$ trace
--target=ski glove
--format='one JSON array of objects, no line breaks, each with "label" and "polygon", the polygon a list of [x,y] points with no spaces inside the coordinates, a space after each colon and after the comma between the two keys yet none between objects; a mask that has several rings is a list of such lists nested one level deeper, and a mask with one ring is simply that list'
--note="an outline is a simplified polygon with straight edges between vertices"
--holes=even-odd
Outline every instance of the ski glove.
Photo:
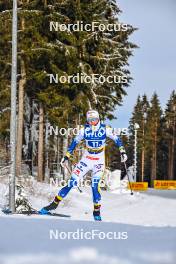
[{"label": "ski glove", "polygon": [[61,161],[60,164],[63,168],[64,166],[65,161],[69,160],[68,159],[68,157],[66,156],[64,156]]},{"label": "ski glove", "polygon": [[121,152],[121,162],[126,162],[128,158],[125,152]]}]

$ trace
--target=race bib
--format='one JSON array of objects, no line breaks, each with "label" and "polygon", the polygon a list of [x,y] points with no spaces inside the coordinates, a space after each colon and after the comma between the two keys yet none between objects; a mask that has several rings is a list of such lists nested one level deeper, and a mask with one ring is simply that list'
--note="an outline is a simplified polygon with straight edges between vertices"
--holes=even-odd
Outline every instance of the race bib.
[{"label": "race bib", "polygon": [[103,142],[101,141],[88,141],[88,146],[92,147],[93,148],[98,148],[102,146]]}]

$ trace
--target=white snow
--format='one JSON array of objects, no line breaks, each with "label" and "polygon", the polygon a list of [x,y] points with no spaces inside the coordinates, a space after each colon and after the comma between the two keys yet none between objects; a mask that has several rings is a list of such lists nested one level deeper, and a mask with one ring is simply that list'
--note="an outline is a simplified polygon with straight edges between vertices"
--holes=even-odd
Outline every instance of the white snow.
[{"label": "white snow", "polygon": [[[161,191],[150,189],[146,192],[134,192],[134,196],[130,196],[130,192],[123,187],[110,191],[101,191],[102,195],[102,217],[104,222],[124,223],[133,225],[162,227],[163,226],[171,226],[176,227],[176,210],[174,210],[176,203],[176,190],[161,190]],[[93,221],[92,216],[92,195],[90,186],[83,189],[82,194],[76,188],[72,189],[68,196],[64,199],[56,210],[57,213],[70,214],[73,221],[74,220],[80,220]],[[25,188],[29,201],[32,204],[33,208],[39,209],[51,202],[60,188],[56,185],[36,182],[32,177],[22,183]],[[7,184],[0,183],[0,206],[2,209],[5,204],[5,199],[4,194],[8,188]],[[125,180],[121,182],[121,186],[125,186]],[[119,184],[117,179],[117,188]],[[1,211],[0,215],[4,215]],[[113,177],[113,183],[114,181],[114,175]],[[31,216],[36,218],[37,216]]]},{"label": "white snow", "polygon": [[[99,252],[96,248],[88,247],[82,247],[76,248],[68,249],[67,254],[45,254],[47,253],[40,254],[35,254],[15,255],[11,255],[7,257],[1,257],[2,264],[46,264],[50,263],[55,264],[73,264],[78,263],[82,264],[83,262],[86,264],[90,263],[111,264],[129,264],[136,263],[129,260],[125,260],[124,258],[108,256],[106,253]],[[147,254],[148,253],[142,254],[139,252],[138,258],[141,262],[135,262],[138,263],[165,264],[171,264],[175,263],[172,254],[159,252]]]},{"label": "white snow", "polygon": [[13,255],[7,258],[6,257],[2,258],[3,264],[40,264],[38,263],[46,264],[50,263],[55,264],[63,264],[70,263],[68,264],[75,263],[82,263],[83,261],[87,263],[97,262],[103,264],[109,263],[110,264],[126,264],[129,262],[123,261],[123,262],[119,259],[114,257],[110,257],[104,254],[100,254],[95,248],[83,247],[85,248],[79,247],[81,248],[73,248],[72,250],[68,250],[67,254],[63,255],[61,254],[57,255],[47,254],[27,255],[23,256],[19,255],[20,256]]},{"label": "white snow", "polygon": [[[56,212],[71,215],[71,218],[62,218],[47,216],[4,215],[1,211],[0,216],[0,263],[5,264],[14,264],[63,263],[71,264],[74,263],[86,263],[130,264],[175,264],[176,253],[175,249],[176,233],[176,214],[175,205],[176,191],[172,190],[166,191],[158,191],[151,189],[144,193],[138,192],[131,196],[129,192],[123,189],[119,189],[112,191],[102,191],[102,214],[103,222],[94,222],[92,219],[92,199],[91,188],[83,188],[83,193],[79,193],[77,189],[73,189],[67,197],[59,206]],[[49,203],[57,193],[59,188],[43,183],[38,183],[35,181],[25,181],[23,184],[28,195],[29,200],[33,207],[38,209]],[[50,230],[61,232],[76,232],[78,229],[84,232],[91,232],[95,230],[106,233],[111,232],[127,232],[127,239],[101,239],[95,238],[90,240],[86,239],[50,239]],[[4,192],[7,192],[7,180],[3,182],[1,177],[0,190],[0,207],[2,208],[5,203]]]}]

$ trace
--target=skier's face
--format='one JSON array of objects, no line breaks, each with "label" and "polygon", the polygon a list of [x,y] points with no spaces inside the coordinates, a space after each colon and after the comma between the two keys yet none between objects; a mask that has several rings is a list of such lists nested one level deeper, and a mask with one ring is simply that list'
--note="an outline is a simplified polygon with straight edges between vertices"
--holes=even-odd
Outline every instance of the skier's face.
[{"label": "skier's face", "polygon": [[98,124],[99,120],[98,118],[90,118],[87,120],[89,125],[96,126]]}]

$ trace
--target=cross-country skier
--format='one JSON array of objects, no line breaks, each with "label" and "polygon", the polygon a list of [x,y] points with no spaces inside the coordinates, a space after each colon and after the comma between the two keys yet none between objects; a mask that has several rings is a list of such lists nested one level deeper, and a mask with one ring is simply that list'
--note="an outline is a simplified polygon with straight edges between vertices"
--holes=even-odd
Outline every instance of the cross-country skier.
[{"label": "cross-country skier", "polygon": [[66,154],[61,160],[61,164],[64,168],[65,163],[70,157],[78,143],[84,139],[86,143],[86,148],[85,152],[83,156],[76,166],[73,171],[70,179],[68,182],[67,186],[63,187],[55,197],[52,203],[47,206],[42,208],[39,212],[41,214],[48,214],[52,210],[56,209],[59,204],[62,200],[69,192],[74,186],[77,186],[79,179],[83,177],[88,171],[92,171],[92,185],[93,201],[94,205],[93,214],[95,220],[101,221],[100,209],[101,205],[100,203],[101,199],[101,196],[99,188],[99,183],[102,176],[104,172],[105,166],[105,143],[107,137],[113,140],[119,149],[121,156],[121,162],[125,162],[127,160],[127,156],[124,148],[122,142],[119,137],[112,132],[113,130],[108,127],[104,124],[100,122],[99,113],[95,110],[89,110],[87,113],[87,124],[79,130],[79,134],[75,137],[70,145]]}]

